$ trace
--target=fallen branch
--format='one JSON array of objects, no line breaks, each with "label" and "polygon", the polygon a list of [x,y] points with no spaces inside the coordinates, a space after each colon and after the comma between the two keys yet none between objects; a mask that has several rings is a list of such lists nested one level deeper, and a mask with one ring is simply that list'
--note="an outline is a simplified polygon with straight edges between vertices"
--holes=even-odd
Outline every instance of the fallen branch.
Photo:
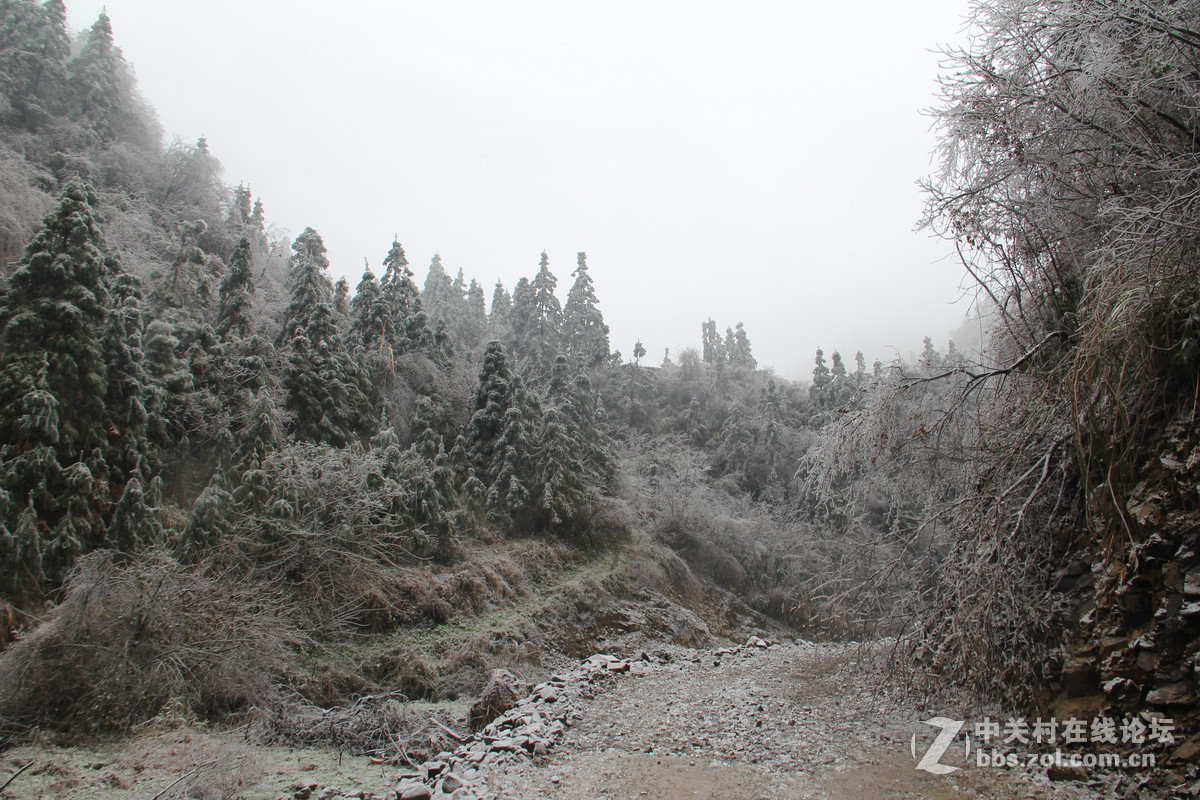
[{"label": "fallen branch", "polygon": [[159,800],[178,784],[200,772],[202,770],[217,763],[219,759],[214,759],[198,766],[191,771],[181,776],[163,789],[153,796],[150,800]]},{"label": "fallen branch", "polygon": [[965,367],[956,367],[935,375],[916,378],[901,375],[907,382],[900,389],[904,391],[917,385],[941,380],[954,375],[961,374],[968,376],[971,386],[994,377],[1008,375],[1020,369],[1038,352],[1049,342],[1066,334],[1061,331],[1052,331],[1040,341],[1007,367],[999,368],[980,373],[973,372]]},{"label": "fallen branch", "polygon": [[460,743],[466,742],[467,738],[457,733],[433,717],[428,720],[448,735]]},{"label": "fallen branch", "polygon": [[2,784],[0,784],[0,794],[19,776],[25,771],[31,767],[35,762],[31,760],[23,766],[21,767]]}]

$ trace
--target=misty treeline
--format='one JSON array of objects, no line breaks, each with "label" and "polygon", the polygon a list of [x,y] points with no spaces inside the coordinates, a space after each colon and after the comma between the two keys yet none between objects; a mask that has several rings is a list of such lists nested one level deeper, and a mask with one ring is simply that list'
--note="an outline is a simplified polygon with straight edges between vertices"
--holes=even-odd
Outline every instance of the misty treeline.
[{"label": "misty treeline", "polygon": [[[158,648],[141,662],[172,666],[170,690],[88,724],[120,726],[151,714],[198,674],[217,687],[196,701],[212,714],[251,703],[288,657],[318,640],[470,612],[421,599],[404,567],[472,569],[480,551],[517,538],[594,552],[642,531],[680,555],[697,575],[810,634],[858,638],[895,634],[920,672],[1022,703],[1056,682],[1074,643],[1147,621],[1099,611],[1080,622],[1079,574],[1100,563],[1124,578],[1154,564],[1145,545],[1156,536],[1173,554],[1189,536],[1161,521],[1194,505],[1179,488],[1192,476],[1200,298],[1194,260],[1195,20],[1179,5],[1072,1],[1038,9],[1003,0],[979,4],[972,50],[952,53],[940,109],[942,170],[928,184],[927,227],[953,240],[979,292],[978,323],[988,334],[970,353],[926,339],[919,357],[885,363],[816,350],[811,382],[792,383],[758,367],[745,326],[701,322],[697,347],[666,353],[657,367],[637,340],[628,359],[613,351],[585,253],[577,253],[564,303],[547,253],[514,287],[485,285],[432,257],[420,287],[398,239],[356,281],[332,281],[323,241],[312,227],[294,237],[272,226],[247,185],[229,186],[205,141],[165,143],[103,16],[72,41],[60,0],[0,3],[0,252],[8,265],[0,303],[0,645],[19,627],[28,632],[0,658],[0,675],[29,675],[124,676],[104,697],[127,693],[149,674],[124,647],[121,664],[62,663],[61,637],[75,629],[148,648],[156,624]],[[271,643],[251,662],[241,648],[207,652],[191,635]],[[10,713],[62,684],[22,682],[25,700],[0,697]],[[1179,469],[1164,477],[1159,456],[1169,439]],[[1178,576],[1194,567],[1195,553],[1176,558]],[[98,597],[120,610],[98,619]],[[1195,658],[1195,630],[1178,657]],[[41,618],[61,624],[29,633]]]}]

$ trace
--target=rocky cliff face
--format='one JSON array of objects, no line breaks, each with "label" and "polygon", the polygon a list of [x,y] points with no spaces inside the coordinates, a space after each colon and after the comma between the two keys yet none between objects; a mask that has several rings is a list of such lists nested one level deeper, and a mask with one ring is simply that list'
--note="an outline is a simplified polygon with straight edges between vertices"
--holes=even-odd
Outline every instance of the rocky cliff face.
[{"label": "rocky cliff face", "polygon": [[1138,480],[1121,515],[1094,513],[1097,544],[1059,571],[1058,591],[1066,593],[1074,610],[1074,629],[1058,681],[1050,687],[1047,705],[1058,718],[1107,716],[1120,719],[1139,715],[1146,723],[1155,716],[1173,720],[1176,742],[1164,751],[1169,767],[1181,768],[1194,763],[1200,755],[1200,513],[1200,432],[1189,419],[1170,425],[1153,450],[1153,456],[1138,467]]}]

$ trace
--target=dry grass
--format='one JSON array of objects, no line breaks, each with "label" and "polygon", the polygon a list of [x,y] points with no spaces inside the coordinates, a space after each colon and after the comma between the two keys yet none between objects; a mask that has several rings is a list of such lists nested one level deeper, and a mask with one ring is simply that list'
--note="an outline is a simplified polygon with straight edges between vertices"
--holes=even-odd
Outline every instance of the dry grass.
[{"label": "dry grass", "polygon": [[136,561],[119,561],[105,550],[83,558],[65,584],[62,601],[44,616],[40,623],[0,655],[0,717],[16,727],[38,727],[79,732],[126,729],[153,716],[174,699],[201,716],[218,716],[249,709],[275,695],[274,679],[286,668],[303,637],[288,623],[278,604],[260,587],[223,581],[206,571],[204,564],[186,568],[161,551],[146,552]]}]

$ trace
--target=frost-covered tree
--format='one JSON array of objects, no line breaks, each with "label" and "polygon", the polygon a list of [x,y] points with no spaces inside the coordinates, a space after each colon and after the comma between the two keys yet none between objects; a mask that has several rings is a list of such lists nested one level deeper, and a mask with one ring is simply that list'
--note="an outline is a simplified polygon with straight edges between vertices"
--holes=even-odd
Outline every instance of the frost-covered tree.
[{"label": "frost-covered tree", "polygon": [[813,376],[811,387],[812,391],[819,392],[831,382],[832,376],[830,369],[825,359],[823,349],[819,347],[816,352],[814,363]]},{"label": "frost-covered tree", "polygon": [[457,325],[462,316],[462,307],[465,301],[463,293],[456,287],[455,282],[446,271],[439,254],[435,254],[432,258],[421,294],[422,308],[426,313],[430,323],[435,328],[438,321],[442,321],[452,328]]},{"label": "frost-covered tree", "polygon": [[[395,237],[393,242],[383,261],[384,270],[380,285],[390,316],[390,326],[397,336],[405,331],[405,320],[422,310],[419,292],[403,248]],[[393,347],[397,347],[398,341],[388,341]]]},{"label": "frost-covered tree", "polygon": [[67,185],[57,207],[43,219],[43,227],[29,245],[9,280],[0,307],[3,349],[0,353],[0,429],[2,442],[15,442],[18,433],[13,426],[24,397],[30,392],[35,376],[44,371],[45,390],[55,398],[61,411],[56,436],[60,454],[72,460],[104,445],[106,440],[104,399],[107,394],[107,372],[101,340],[107,318],[108,295],[103,279],[105,242],[96,212],[97,200],[91,189],[76,181]]},{"label": "frost-covered tree", "polygon": [[[830,375],[832,380],[836,382],[844,381],[847,375],[847,371],[839,350],[834,350],[831,357]],[[926,339],[927,343],[930,340]]]},{"label": "frost-covered tree", "polygon": [[488,320],[484,290],[477,280],[472,278],[468,287],[466,297],[466,313],[462,343],[464,347],[472,348],[478,345],[485,334],[488,326]]},{"label": "frost-covered tree", "polygon": [[230,490],[230,479],[223,467],[217,469],[192,506],[191,513],[181,537],[184,549],[196,553],[220,541],[232,527],[232,519],[236,509],[236,502]]},{"label": "frost-covered tree", "polygon": [[509,314],[511,339],[509,343],[515,358],[533,353],[532,342],[536,334],[535,317],[535,293],[529,278],[521,277],[513,289],[511,308]]},{"label": "frost-covered tree", "polygon": [[[141,284],[137,277],[122,271],[116,259],[110,255],[105,261],[105,279],[111,304],[102,338],[102,347],[106,366],[107,393],[104,400],[107,423],[107,443],[104,459],[108,467],[107,481],[115,488],[136,479],[139,474],[148,481],[147,468],[151,410],[159,406],[159,400],[145,366],[143,339],[144,327]],[[153,531],[145,531],[146,537],[124,540],[116,545],[121,550],[135,541],[144,541]],[[132,516],[126,523],[126,532],[132,535],[134,522]],[[136,494],[143,495],[140,483]]]},{"label": "frost-covered tree", "polygon": [[[9,280],[0,304],[0,504],[9,513],[0,523],[8,532],[7,553],[14,559],[9,590],[20,595],[38,590],[41,579],[57,580],[81,554],[103,543],[106,509],[127,480],[121,469],[137,469],[144,452],[145,417],[138,385],[110,387],[106,350],[113,360],[113,377],[140,381],[137,339],[117,341],[124,325],[141,321],[125,300],[137,301],[134,286],[120,282],[116,261],[106,258],[103,235],[95,211],[96,197],[88,187],[72,181],[28,247]],[[109,320],[109,281],[123,293],[117,320]]]},{"label": "frost-covered tree", "polygon": [[544,409],[537,438],[536,472],[531,485],[534,506],[544,525],[555,531],[569,532],[577,527],[596,490],[607,482],[613,462],[611,444],[598,428],[595,400],[585,372],[572,379],[567,357],[559,355],[552,366],[544,399],[541,405]]},{"label": "frost-covered tree", "polygon": [[495,284],[489,312],[489,323],[493,335],[498,335],[509,328],[511,321],[511,315],[513,304],[512,298],[499,279]]},{"label": "frost-covered tree", "polygon": [[298,437],[343,446],[363,433],[371,417],[365,390],[365,374],[346,351],[333,321],[332,288],[327,274],[328,264],[324,242],[315,230],[308,228],[294,241],[291,265],[291,297],[276,344],[286,361],[284,384],[288,392],[287,407],[295,416],[295,432]]},{"label": "frost-covered tree", "polygon": [[754,370],[757,366],[757,361],[752,355],[750,342],[746,333],[742,322],[738,322],[727,347],[727,356],[732,365]]},{"label": "frost-covered tree", "polygon": [[332,304],[334,313],[340,325],[349,312],[349,285],[346,278],[342,276],[334,283]]},{"label": "frost-covered tree", "polygon": [[562,336],[563,314],[562,307],[555,294],[557,279],[549,269],[549,258],[544,250],[541,255],[538,272],[530,284],[532,291],[532,308],[526,334],[530,341],[531,353],[540,363],[549,365],[562,348]]},{"label": "frost-covered tree", "polygon": [[497,443],[503,431],[504,417],[510,406],[513,377],[506,350],[500,341],[492,341],[486,347],[478,377],[478,385],[473,405],[473,413],[467,427],[466,446],[477,475],[486,485],[493,477],[492,469]]},{"label": "frost-covered tree", "polygon": [[634,360],[634,366],[640,365],[640,358],[645,357],[647,352],[643,344],[639,339],[635,344],[632,353]]},{"label": "frost-covered tree", "polygon": [[63,106],[66,80],[65,66],[70,48],[66,25],[66,9],[63,0],[50,0],[41,4],[28,0],[10,0],[0,5],[0,118],[19,126],[34,130],[60,112]]},{"label": "frost-covered tree", "polygon": [[535,497],[539,451],[537,438],[540,432],[541,413],[536,401],[528,395],[519,376],[514,376],[509,387],[509,404],[501,419],[500,435],[494,443],[489,473],[492,477],[486,496],[487,514],[492,521],[511,530],[522,528],[532,519],[539,497]]},{"label": "frost-covered tree", "polygon": [[569,428],[569,422],[565,409],[552,405],[544,411],[538,441],[538,453],[535,485],[538,491],[536,506],[552,530],[570,529],[590,498],[586,481],[587,471],[583,458],[583,449]]},{"label": "frost-covered tree", "polygon": [[207,313],[211,294],[208,269],[209,261],[200,243],[200,239],[206,234],[209,225],[202,219],[179,223],[177,230],[177,240],[172,244],[173,256],[163,277],[152,290],[151,300],[156,316],[161,317],[169,309],[181,309],[195,321],[202,321]]},{"label": "frost-covered tree", "polygon": [[607,485],[615,472],[617,460],[612,439],[605,430],[603,424],[604,413],[598,396],[585,372],[574,377],[569,403],[566,408],[571,429],[581,447],[581,454],[586,473],[594,484],[599,487]]},{"label": "frost-covered tree", "polygon": [[577,257],[577,266],[572,275],[575,280],[569,292],[563,314],[563,337],[568,355],[581,367],[590,369],[604,363],[609,357],[609,329],[599,309],[593,282],[588,271],[585,252],[578,252]]},{"label": "frost-covered tree", "polygon": [[241,232],[249,225],[253,213],[252,208],[252,193],[250,187],[243,183],[239,183],[232,191],[224,224],[233,230]]},{"label": "frost-covered tree", "polygon": [[219,304],[215,332],[224,342],[247,338],[253,330],[253,300],[254,286],[252,272],[252,257],[250,243],[246,236],[241,236],[236,244],[229,263],[229,268],[219,288],[218,295]]},{"label": "frost-covered tree", "polygon": [[102,11],[87,34],[81,52],[67,64],[68,82],[75,113],[86,127],[100,142],[125,141],[146,149],[153,149],[158,143],[159,134],[156,122],[136,91],[133,75],[120,50],[114,43],[111,22],[106,12]]},{"label": "frost-covered tree", "polygon": [[715,365],[725,362],[727,358],[723,341],[717,331],[717,326],[714,320],[710,319],[702,323],[702,363]]},{"label": "frost-covered tree", "polygon": [[394,336],[394,332],[391,327],[392,317],[374,273],[367,266],[357,287],[353,298],[350,303],[350,315],[349,338],[352,345],[364,348],[368,352],[381,351]]}]

